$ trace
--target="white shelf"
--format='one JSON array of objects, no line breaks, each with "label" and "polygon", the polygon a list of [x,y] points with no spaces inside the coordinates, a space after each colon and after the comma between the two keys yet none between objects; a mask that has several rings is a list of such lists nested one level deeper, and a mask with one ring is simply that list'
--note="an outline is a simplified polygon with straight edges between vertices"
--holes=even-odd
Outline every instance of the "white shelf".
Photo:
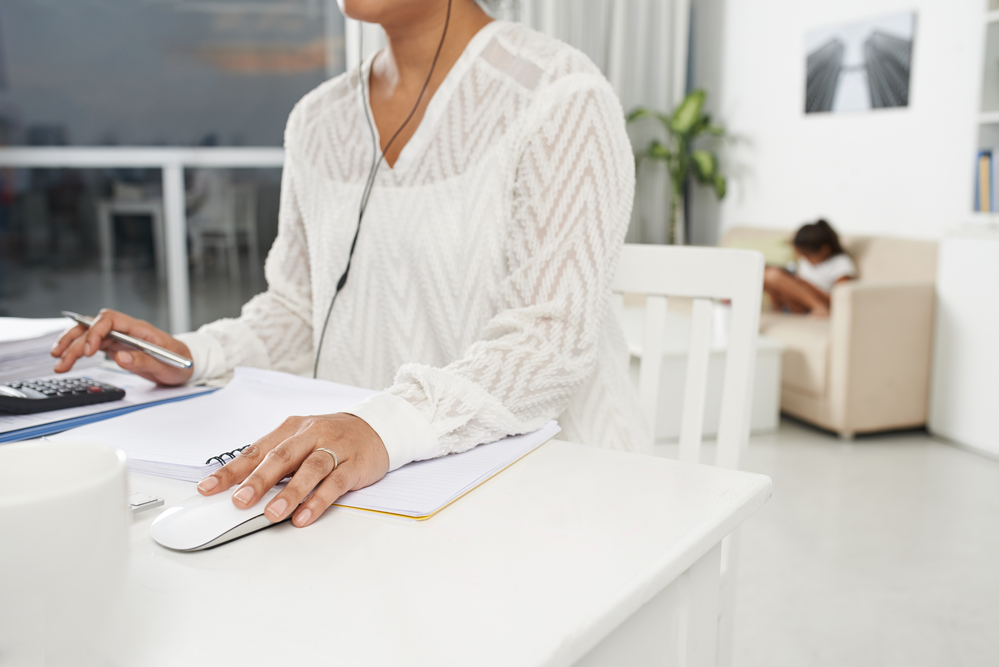
[{"label": "white shelf", "polygon": [[985,18],[985,23],[990,23],[999,22],[999,10],[991,10],[986,13]]},{"label": "white shelf", "polygon": [[983,112],[979,114],[979,124],[994,124],[999,123],[999,111],[994,111],[990,112]]},{"label": "white shelf", "polygon": [[999,231],[999,213],[983,213],[975,211],[966,219],[961,231],[973,232],[977,232],[981,231],[994,233]]}]

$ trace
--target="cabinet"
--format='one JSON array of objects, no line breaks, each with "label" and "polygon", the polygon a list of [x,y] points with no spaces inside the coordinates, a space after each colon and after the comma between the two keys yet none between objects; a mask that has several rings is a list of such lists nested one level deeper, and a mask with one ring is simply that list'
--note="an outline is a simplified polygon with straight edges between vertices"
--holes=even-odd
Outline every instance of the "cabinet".
[{"label": "cabinet", "polygon": [[[978,128],[977,145],[978,150],[987,149],[993,151],[993,169],[999,169],[999,0],[988,0],[987,10],[984,16],[984,36],[985,40],[979,113],[977,119]],[[999,229],[999,212],[985,213],[973,212],[970,220],[971,226]],[[971,190],[972,196],[972,210],[974,207],[974,199],[978,176],[976,170]],[[999,192],[992,195],[999,196]]]},{"label": "cabinet", "polygon": [[999,230],[982,229],[955,233],[945,238],[940,245],[938,264],[936,317],[932,384],[928,428],[934,434],[999,459],[999,298]]}]

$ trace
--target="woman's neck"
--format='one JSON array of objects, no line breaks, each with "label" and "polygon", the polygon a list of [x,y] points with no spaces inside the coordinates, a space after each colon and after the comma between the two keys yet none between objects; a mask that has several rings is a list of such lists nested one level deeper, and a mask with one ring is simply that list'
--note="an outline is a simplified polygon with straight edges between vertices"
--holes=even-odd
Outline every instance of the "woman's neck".
[{"label": "woman's neck", "polygon": [[418,13],[396,17],[382,24],[387,40],[387,48],[382,51],[373,63],[372,78],[381,78],[380,85],[395,92],[420,92],[441,42],[441,37],[447,21],[447,32],[431,82],[442,80],[460,56],[464,49],[477,32],[492,19],[472,0],[451,0],[451,16],[448,20],[448,2],[443,0],[436,2],[425,2]]},{"label": "woman's neck", "polygon": [[[433,95],[475,34],[492,20],[473,0],[453,0],[449,20],[446,0],[418,2],[412,12],[397,15],[381,23],[386,34],[388,45],[373,61],[370,74],[370,104],[387,163],[392,166],[418,126]],[[422,98],[418,96],[427,79],[439,46],[440,53]],[[409,122],[404,123],[419,98],[419,102]],[[441,37],[446,22],[447,32],[442,46]],[[398,137],[389,144],[398,131]]]}]

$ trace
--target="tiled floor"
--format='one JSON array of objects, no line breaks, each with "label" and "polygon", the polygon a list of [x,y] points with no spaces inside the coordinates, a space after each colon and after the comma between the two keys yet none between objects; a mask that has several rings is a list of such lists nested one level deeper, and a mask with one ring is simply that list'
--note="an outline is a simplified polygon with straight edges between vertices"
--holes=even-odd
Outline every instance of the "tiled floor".
[{"label": "tiled floor", "polygon": [[753,437],[743,468],[769,475],[774,482],[772,499],[743,526],[735,644],[734,667],[880,667],[999,666],[999,463],[936,441],[921,431],[860,438],[851,444],[786,419],[776,435]]}]

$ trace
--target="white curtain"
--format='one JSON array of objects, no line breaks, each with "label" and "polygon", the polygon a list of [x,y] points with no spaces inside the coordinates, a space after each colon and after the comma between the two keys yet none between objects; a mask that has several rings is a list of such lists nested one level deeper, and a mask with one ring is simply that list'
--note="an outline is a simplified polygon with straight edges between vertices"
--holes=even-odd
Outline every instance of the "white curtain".
[{"label": "white curtain", "polygon": [[[617,93],[626,113],[637,106],[647,106],[663,111],[670,111],[686,94],[690,0],[522,0],[505,8],[506,17],[520,20],[537,30],[561,39],[586,53],[605,74]],[[669,194],[668,176],[664,164],[645,162],[638,172],[635,206],[627,240],[631,242],[664,243],[667,237]],[[656,126],[643,124],[628,128],[635,148],[644,147],[658,133]]]},{"label": "white curtain", "polygon": [[[626,113],[637,106],[648,106],[663,111],[670,111],[686,94],[690,0],[507,0],[494,12],[498,18],[520,21],[537,30],[555,37],[583,51],[605,74],[617,93]],[[668,217],[669,195],[668,175],[663,164],[645,162],[639,171],[635,207],[627,241],[632,242],[665,243]],[[346,55],[349,69],[358,62],[358,37],[362,29],[365,56],[381,48],[385,44],[379,26],[362,26],[348,19],[346,27]],[[656,128],[651,124],[629,128],[634,147],[644,147],[656,134]]]}]

